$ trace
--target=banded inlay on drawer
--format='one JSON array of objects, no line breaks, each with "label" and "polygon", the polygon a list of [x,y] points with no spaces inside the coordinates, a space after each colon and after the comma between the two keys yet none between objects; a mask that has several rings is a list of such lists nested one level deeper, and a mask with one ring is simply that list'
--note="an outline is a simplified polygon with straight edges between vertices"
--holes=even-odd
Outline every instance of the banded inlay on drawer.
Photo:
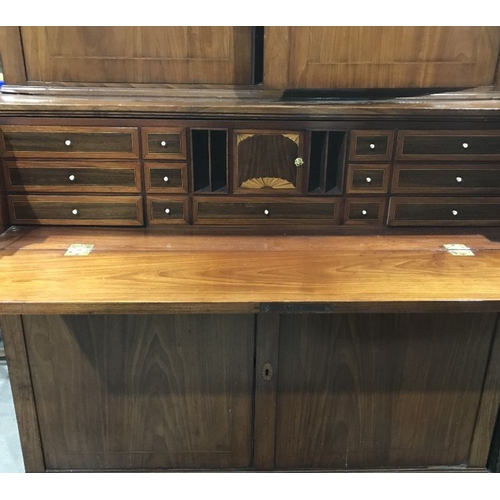
[{"label": "banded inlay on drawer", "polygon": [[157,196],[152,197],[148,196],[147,201],[147,216],[150,224],[187,224],[189,220],[189,200],[187,197]]},{"label": "banded inlay on drawer", "polygon": [[11,221],[14,224],[80,225],[104,225],[135,226],[143,224],[142,196],[57,196],[53,195],[39,196],[23,196],[9,195],[8,202]]},{"label": "banded inlay on drawer", "polygon": [[350,164],[348,167],[346,192],[351,194],[354,193],[387,193],[389,182],[389,171],[390,165],[371,165],[367,164],[361,165],[356,165]]},{"label": "banded inlay on drawer", "polygon": [[164,192],[175,193],[188,193],[187,165],[184,163],[145,163],[145,177],[146,191],[149,193],[160,193]]},{"label": "banded inlay on drawer", "polygon": [[138,158],[138,133],[136,128],[128,127],[68,127],[46,126],[2,126],[4,144],[3,157],[52,157],[109,158]]},{"label": "banded inlay on drawer", "polygon": [[57,161],[4,161],[4,172],[7,191],[15,192],[140,192],[141,186],[140,164],[133,162],[124,163],[114,162],[102,162],[78,161],[74,160],[69,162]]},{"label": "banded inlay on drawer", "polygon": [[186,159],[186,136],[185,129],[181,128],[143,128],[142,132],[143,154],[145,159]]},{"label": "banded inlay on drawer", "polygon": [[349,198],[345,200],[344,217],[344,224],[351,225],[379,225],[383,224],[386,204],[386,198]]},{"label": "banded inlay on drawer", "polygon": [[495,226],[500,225],[500,199],[495,197],[481,198],[477,197],[465,198],[433,198],[429,197],[411,198],[400,198],[392,197],[390,203],[388,225],[393,226],[461,226],[474,225]]},{"label": "banded inlay on drawer", "polygon": [[469,160],[494,159],[500,159],[500,131],[400,131],[398,135],[396,159],[412,160],[427,159],[465,159]]},{"label": "banded inlay on drawer", "polygon": [[395,164],[392,185],[392,192],[397,193],[459,193],[500,192],[500,164],[488,165],[489,164],[465,165],[456,164],[450,165],[436,164],[407,165]]},{"label": "banded inlay on drawer", "polygon": [[392,157],[394,135],[394,131],[364,130],[352,130],[350,136],[350,144],[349,159],[355,161],[389,161]]},{"label": "banded inlay on drawer", "polygon": [[303,222],[308,225],[313,224],[337,224],[339,218],[338,199],[325,199],[313,201],[295,198],[281,201],[274,198],[221,198],[210,197],[210,199],[194,198],[193,219],[196,224],[250,224],[297,223]]}]

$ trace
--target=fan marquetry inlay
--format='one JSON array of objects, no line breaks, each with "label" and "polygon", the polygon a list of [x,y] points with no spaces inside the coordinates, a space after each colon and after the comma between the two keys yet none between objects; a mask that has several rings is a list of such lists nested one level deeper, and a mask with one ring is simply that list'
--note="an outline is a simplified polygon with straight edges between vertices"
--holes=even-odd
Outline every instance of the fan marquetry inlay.
[{"label": "fan marquetry inlay", "polygon": [[253,189],[259,189],[268,187],[275,189],[294,189],[295,187],[293,184],[285,179],[274,177],[258,177],[260,178],[255,178],[244,181],[241,185],[242,188]]}]

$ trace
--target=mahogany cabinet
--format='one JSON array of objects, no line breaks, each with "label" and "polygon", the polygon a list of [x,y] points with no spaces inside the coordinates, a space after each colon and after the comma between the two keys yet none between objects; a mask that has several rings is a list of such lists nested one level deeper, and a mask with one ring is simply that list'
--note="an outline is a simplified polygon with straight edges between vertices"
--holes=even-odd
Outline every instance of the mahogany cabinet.
[{"label": "mahogany cabinet", "polygon": [[[47,470],[163,470],[173,469],[344,470],[443,468],[478,469],[486,467],[496,411],[484,404],[491,395],[485,389],[500,373],[492,357],[498,354],[492,345],[498,342],[497,313],[443,313],[439,314],[311,314],[253,315],[249,314],[127,315],[24,315],[19,322],[4,317],[1,324],[6,335],[7,353],[15,355],[14,337],[24,338],[39,431],[43,466]],[[38,451],[24,448],[25,456]]]},{"label": "mahogany cabinet", "polygon": [[101,27],[38,26],[34,27],[0,27],[0,52],[3,62],[6,84],[41,86],[50,83],[59,87],[114,86],[169,85],[257,87],[272,89],[321,89],[438,88],[476,87],[495,83],[500,44],[500,31],[499,27],[433,26],[395,26],[231,27],[218,26],[186,27],[123,27],[115,26]]}]

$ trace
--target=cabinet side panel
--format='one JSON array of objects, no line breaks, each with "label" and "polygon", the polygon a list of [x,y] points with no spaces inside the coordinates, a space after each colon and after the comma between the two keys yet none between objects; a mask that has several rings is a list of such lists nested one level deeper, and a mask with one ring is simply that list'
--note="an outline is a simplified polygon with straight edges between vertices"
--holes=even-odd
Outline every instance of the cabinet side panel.
[{"label": "cabinet side panel", "polygon": [[281,317],[278,401],[276,468],[362,468],[452,466],[467,465],[496,318],[496,314],[390,314],[326,315],[286,315]]},{"label": "cabinet side panel", "polygon": [[251,429],[254,345],[254,315],[220,315],[110,316],[26,316],[26,335],[29,353],[33,363],[34,385],[40,413],[40,427],[48,469],[101,469],[244,468],[251,466]]},{"label": "cabinet side panel", "polygon": [[26,83],[26,77],[23,52],[20,32],[20,28],[15,26],[2,26],[0,29],[0,56],[2,61],[4,78],[5,83],[9,85],[23,84]]},{"label": "cabinet side panel", "polygon": [[44,472],[45,468],[34,396],[33,392],[30,369],[27,355],[22,322],[20,316],[1,316],[0,321],[0,327],[2,331],[9,371],[9,375],[12,389],[24,460],[25,472]]}]

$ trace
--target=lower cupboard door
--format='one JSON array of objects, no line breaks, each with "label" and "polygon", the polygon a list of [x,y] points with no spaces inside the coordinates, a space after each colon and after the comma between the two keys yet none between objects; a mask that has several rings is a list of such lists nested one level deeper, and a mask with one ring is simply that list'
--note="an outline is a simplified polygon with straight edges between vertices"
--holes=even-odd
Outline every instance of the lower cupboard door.
[{"label": "lower cupboard door", "polygon": [[157,469],[180,468],[246,468],[251,466],[251,433],[254,339],[254,315],[81,316],[24,316],[23,320],[44,452],[47,469]]},{"label": "lower cupboard door", "polygon": [[335,315],[331,314],[295,315],[281,315],[275,463],[278,469],[324,468],[333,469],[450,466],[467,465],[496,318],[494,314],[374,314]]}]

